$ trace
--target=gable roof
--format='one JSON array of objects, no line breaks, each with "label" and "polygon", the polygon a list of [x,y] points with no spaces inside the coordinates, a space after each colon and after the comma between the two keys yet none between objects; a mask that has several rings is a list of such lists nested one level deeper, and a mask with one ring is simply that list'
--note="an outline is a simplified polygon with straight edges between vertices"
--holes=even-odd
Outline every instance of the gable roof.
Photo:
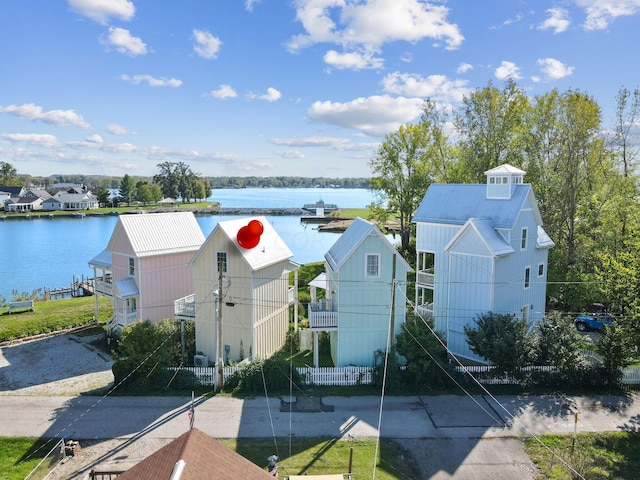
[{"label": "gable roof", "polygon": [[163,447],[122,474],[118,476],[118,480],[148,480],[169,479],[177,462],[182,460],[185,465],[179,480],[196,480],[218,478],[225,478],[241,480],[247,480],[274,479],[270,474],[244,457],[229,449],[197,428],[193,428]]},{"label": "gable roof", "polygon": [[499,228],[512,229],[520,212],[528,199],[538,225],[542,225],[542,219],[530,184],[515,185],[510,199],[486,199],[486,184],[432,184],[428,189],[421,203],[412,219],[413,222],[459,225],[464,225],[469,218],[485,218],[490,220],[493,228]]},{"label": "gable roof", "polygon": [[325,259],[333,271],[337,271],[350,257],[367,236],[374,235],[380,238],[381,242],[391,254],[396,255],[404,265],[407,271],[412,271],[411,267],[390,243],[377,226],[368,221],[358,217],[351,224],[329,250],[325,255]]},{"label": "gable roof", "polygon": [[151,256],[165,254],[197,251],[205,240],[204,235],[192,212],[169,212],[167,213],[153,213],[134,215],[121,215],[110,239],[106,250],[111,251],[111,247],[118,235],[124,234],[128,238],[134,253],[139,257]]},{"label": "gable roof", "polygon": [[[202,247],[189,263],[193,264],[216,235],[223,234],[230,243],[233,244],[253,272],[282,261],[288,260],[292,258],[293,254],[287,245],[281,238],[267,219],[263,216],[249,218],[242,218],[219,222],[206,240]],[[239,246],[237,238],[238,231],[252,220],[257,220],[263,225],[263,232],[258,243],[255,247],[247,249]]]},{"label": "gable roof", "polygon": [[474,230],[493,257],[514,253],[514,250],[508,242],[492,227],[490,221],[486,219],[472,219],[468,220],[464,226],[458,231],[444,248],[447,251],[451,250],[470,230]]}]

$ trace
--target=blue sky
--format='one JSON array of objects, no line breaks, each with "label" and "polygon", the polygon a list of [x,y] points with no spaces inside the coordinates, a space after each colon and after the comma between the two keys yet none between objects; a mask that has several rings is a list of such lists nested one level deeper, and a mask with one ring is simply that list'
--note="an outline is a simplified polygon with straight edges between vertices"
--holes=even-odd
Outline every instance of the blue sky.
[{"label": "blue sky", "polygon": [[0,9],[0,160],[10,163],[21,173],[35,175],[70,174],[138,175],[152,176],[161,162],[184,162],[201,175],[370,177],[368,162],[386,134],[405,124],[418,121],[423,101],[429,97],[442,106],[456,106],[467,93],[493,82],[499,88],[509,76],[529,95],[573,89],[591,94],[603,109],[603,127],[612,126],[615,97],[621,86],[634,90],[640,83],[640,47],[637,40],[640,23],[640,0],[451,0],[447,1],[383,0],[7,0]]}]

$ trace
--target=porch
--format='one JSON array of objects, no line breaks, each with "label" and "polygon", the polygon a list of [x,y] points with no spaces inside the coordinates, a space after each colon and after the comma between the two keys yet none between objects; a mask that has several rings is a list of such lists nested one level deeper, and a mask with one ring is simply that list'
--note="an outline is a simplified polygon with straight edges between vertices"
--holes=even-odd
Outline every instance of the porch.
[{"label": "porch", "polygon": [[308,304],[308,310],[309,326],[313,331],[313,329],[325,331],[337,330],[338,326],[339,316],[338,312],[334,310],[335,305],[332,299],[320,299],[319,301]]},{"label": "porch", "polygon": [[434,286],[434,277],[435,279],[434,271],[434,267],[428,268],[416,271],[416,283],[423,286],[433,288]]}]

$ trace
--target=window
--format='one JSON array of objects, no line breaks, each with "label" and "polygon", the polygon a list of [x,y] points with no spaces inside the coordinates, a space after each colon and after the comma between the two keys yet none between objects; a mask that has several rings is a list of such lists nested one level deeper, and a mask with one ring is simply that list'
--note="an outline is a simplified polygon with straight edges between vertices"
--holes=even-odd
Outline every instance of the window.
[{"label": "window", "polygon": [[135,274],[135,259],[133,258],[129,258],[129,274],[130,276],[134,276]]},{"label": "window", "polygon": [[380,274],[379,269],[379,258],[380,258],[379,254],[366,254],[366,277],[379,277]]},{"label": "window", "polygon": [[530,287],[530,267],[526,267],[525,269],[524,280],[524,288],[527,289]]},{"label": "window", "polygon": [[127,313],[135,313],[137,310],[137,306],[136,299],[132,297],[133,298],[127,298],[126,301],[126,307]]},{"label": "window", "polygon": [[509,182],[508,177],[504,176],[506,177],[502,177],[502,183],[504,184],[508,184]]},{"label": "window", "polygon": [[227,273],[227,253],[225,252],[217,252],[216,265],[216,270],[219,274],[220,272],[220,265],[222,268],[222,273]]},{"label": "window", "polygon": [[541,277],[544,275],[544,263],[543,265],[542,263],[538,265],[538,276]]},{"label": "window", "polygon": [[527,240],[528,230],[527,228],[523,228],[521,231],[521,250],[526,250],[527,248]]},{"label": "window", "polygon": [[489,183],[491,184],[495,184],[496,182],[496,178],[494,177],[489,177]]}]

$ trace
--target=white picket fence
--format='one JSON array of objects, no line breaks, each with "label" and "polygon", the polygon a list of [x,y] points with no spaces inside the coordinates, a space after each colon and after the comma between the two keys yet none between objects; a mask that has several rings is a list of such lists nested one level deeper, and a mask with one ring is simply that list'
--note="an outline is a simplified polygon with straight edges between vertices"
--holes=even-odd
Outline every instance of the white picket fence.
[{"label": "white picket fence", "polygon": [[[342,386],[371,384],[373,380],[372,375],[372,369],[368,367],[336,367],[338,368],[326,367],[317,368],[309,367],[296,368],[297,372],[304,378],[306,384],[320,385],[325,386]],[[217,375],[215,367],[183,367],[180,369],[192,372],[198,379],[202,386],[212,386],[215,384]],[[223,380],[224,382],[236,372],[244,367],[231,366],[223,368]]]},{"label": "white picket fence", "polygon": [[[316,368],[312,367],[296,368],[297,372],[304,378],[306,384],[322,386],[338,386],[367,385],[373,383],[373,370],[368,367],[352,367],[326,367]],[[216,381],[216,367],[183,367],[180,369],[192,372],[203,386],[213,386]],[[623,369],[622,383],[626,385],[640,385],[640,367],[636,366]],[[505,374],[490,378],[480,379],[481,383],[490,385],[518,383],[518,380]],[[460,372],[467,371],[472,374],[492,372],[495,366],[468,366],[464,367],[456,366],[456,370]],[[555,366],[529,366],[522,370],[526,372],[534,371],[547,372],[553,372],[557,370]],[[223,367],[223,380],[224,382],[243,366]]]}]

